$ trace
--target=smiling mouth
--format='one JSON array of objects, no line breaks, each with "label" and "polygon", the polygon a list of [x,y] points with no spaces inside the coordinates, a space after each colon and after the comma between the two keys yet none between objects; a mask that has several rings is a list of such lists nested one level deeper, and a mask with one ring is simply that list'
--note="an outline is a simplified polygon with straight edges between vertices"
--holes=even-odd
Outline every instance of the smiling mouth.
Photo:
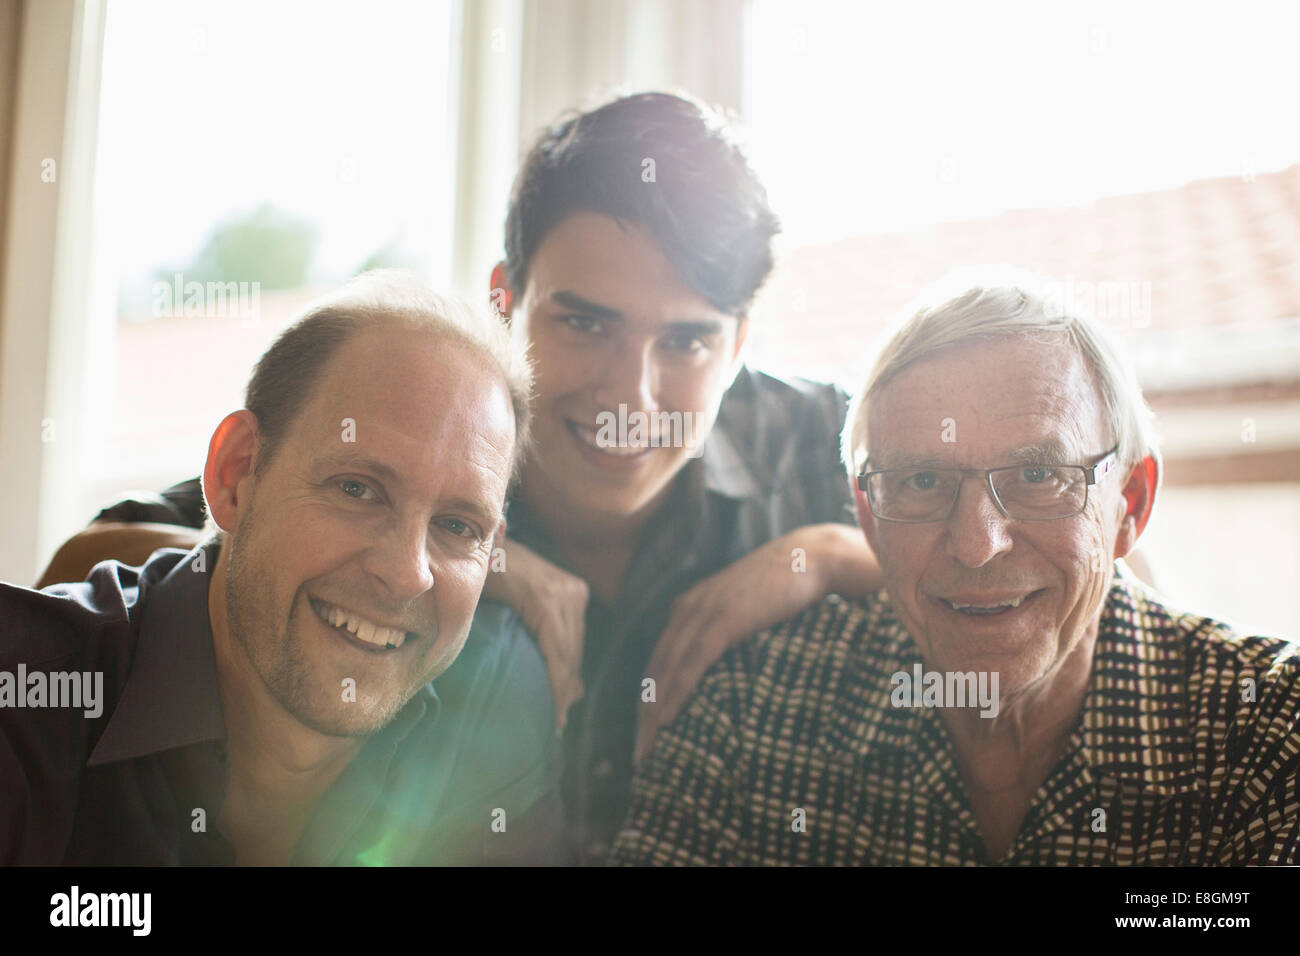
[{"label": "smiling mouth", "polygon": [[351,611],[310,597],[309,602],[314,612],[323,622],[337,630],[344,631],[358,640],[377,649],[385,649],[394,650],[401,647],[407,640],[418,638],[418,634],[381,625]]},{"label": "smiling mouth", "polygon": [[970,616],[994,616],[1007,613],[1023,606],[1028,602],[1033,600],[1041,591],[1037,590],[1022,595],[993,602],[970,603],[941,598],[937,599],[943,604],[955,612]]},{"label": "smiling mouth", "polygon": [[598,442],[598,429],[582,425],[567,419],[565,423],[569,430],[580,442],[596,451],[613,457],[628,458],[647,454],[658,446],[651,442],[640,444],[629,444],[622,446],[603,444]]}]

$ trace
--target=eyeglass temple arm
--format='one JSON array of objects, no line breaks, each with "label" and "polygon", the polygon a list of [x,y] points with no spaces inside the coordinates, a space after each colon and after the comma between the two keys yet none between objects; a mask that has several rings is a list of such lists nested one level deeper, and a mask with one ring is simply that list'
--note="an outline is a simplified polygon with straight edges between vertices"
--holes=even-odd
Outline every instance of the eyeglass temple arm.
[{"label": "eyeglass temple arm", "polygon": [[1086,484],[1095,485],[1099,479],[1107,474],[1115,467],[1118,448],[1118,444],[1098,462],[1084,469],[1087,476]]}]

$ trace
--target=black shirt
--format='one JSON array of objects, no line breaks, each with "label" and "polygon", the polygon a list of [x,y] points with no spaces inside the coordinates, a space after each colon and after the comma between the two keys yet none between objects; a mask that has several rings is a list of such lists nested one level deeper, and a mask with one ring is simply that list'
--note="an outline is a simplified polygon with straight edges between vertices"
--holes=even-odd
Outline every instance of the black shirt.
[{"label": "black shirt", "polygon": [[[847,412],[848,394],[833,385],[787,379],[743,368],[721,402],[718,417],[699,458],[688,461],[667,500],[647,523],[618,599],[609,607],[593,597],[588,605],[582,673],[586,694],[571,710],[565,729],[564,793],[572,853],[582,863],[602,862],[629,806],[636,719],[643,672],[667,622],[676,596],[776,537],[810,524],[854,521],[847,475],[839,455],[839,442]],[[103,520],[168,522],[202,527],[202,500],[198,479],[191,479],[149,500],[133,499],[115,505],[98,515]],[[508,530],[510,537],[563,567],[548,535],[521,499],[509,508]]]},{"label": "black shirt", "polygon": [[[141,569],[104,561],[84,583],[53,586],[41,592],[0,583],[0,862],[4,864],[58,865],[230,864],[235,852],[218,825],[230,769],[208,610],[208,589],[217,543],[189,552],[161,549]],[[425,685],[390,724],[372,736],[319,802],[291,860],[296,865],[472,864],[564,862],[557,782],[559,765],[553,706],[543,662],[512,611],[488,602],[481,606],[460,657],[434,684]]]}]

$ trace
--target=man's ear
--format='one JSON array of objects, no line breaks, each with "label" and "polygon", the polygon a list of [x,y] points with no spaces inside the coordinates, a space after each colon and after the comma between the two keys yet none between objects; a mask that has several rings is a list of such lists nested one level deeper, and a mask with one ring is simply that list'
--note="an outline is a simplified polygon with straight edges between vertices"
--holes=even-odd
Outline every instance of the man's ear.
[{"label": "man's ear", "polygon": [[1114,558],[1123,558],[1134,549],[1140,536],[1145,528],[1151,514],[1160,476],[1160,465],[1157,457],[1149,454],[1133,468],[1122,490],[1125,507],[1116,540]]},{"label": "man's ear", "polygon": [[513,311],[513,295],[506,278],[505,261],[498,261],[491,271],[490,305],[494,313],[501,316],[508,325]]},{"label": "man's ear", "polygon": [[246,408],[228,414],[217,427],[211,438],[203,476],[202,486],[212,520],[224,531],[230,532],[237,526],[239,510],[246,505],[244,499],[250,491],[258,443],[258,426],[256,416]]},{"label": "man's ear", "polygon": [[747,339],[750,323],[748,315],[738,316],[735,346],[733,350],[732,363],[738,362],[743,347]]}]

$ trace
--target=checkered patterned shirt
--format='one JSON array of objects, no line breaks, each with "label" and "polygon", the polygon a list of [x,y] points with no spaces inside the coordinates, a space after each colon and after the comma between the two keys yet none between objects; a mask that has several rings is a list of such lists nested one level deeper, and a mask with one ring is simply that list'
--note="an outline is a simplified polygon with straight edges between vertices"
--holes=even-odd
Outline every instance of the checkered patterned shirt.
[{"label": "checkered patterned shirt", "polygon": [[1279,639],[1240,635],[1221,622],[1171,610],[1119,567],[1102,615],[1085,701],[1065,752],[1036,794],[1012,844],[1001,859],[989,859],[966,796],[950,736],[935,709],[892,707],[890,676],[921,661],[919,649],[897,619],[884,592],[851,602],[835,596],[734,649],[712,669],[681,716],[660,735],[651,757],[636,778],[632,810],[615,844],[611,862],[624,864],[999,865],[1224,865],[1300,862],[1300,647]]}]

